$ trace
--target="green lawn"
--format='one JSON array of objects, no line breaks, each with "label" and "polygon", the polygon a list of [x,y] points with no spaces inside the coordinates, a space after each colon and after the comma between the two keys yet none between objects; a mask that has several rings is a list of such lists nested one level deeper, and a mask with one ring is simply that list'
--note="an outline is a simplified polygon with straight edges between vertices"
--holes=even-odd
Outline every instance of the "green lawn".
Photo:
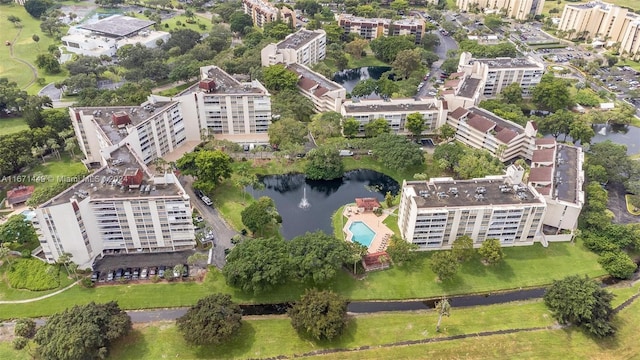
[{"label": "green lawn", "polygon": [[[14,43],[14,53],[15,57],[25,60],[33,65],[38,54],[46,52],[49,45],[56,43],[54,38],[42,32],[39,25],[40,21],[34,18],[25,11],[23,6],[12,4],[7,5],[0,5],[0,29],[4,29],[0,33],[0,40],[4,47],[5,40]],[[5,48],[0,54],[0,77],[6,77],[18,83],[19,87],[24,88],[34,79],[32,72],[26,65],[10,58],[9,49]],[[39,70],[38,76],[46,79],[46,83],[58,81],[66,78],[66,70],[54,75],[46,74]],[[13,26],[6,18],[10,15],[14,15],[21,19],[22,26],[21,31]],[[31,94],[35,94],[40,90],[41,86],[35,83],[25,89]],[[34,34],[38,35],[40,39],[37,44],[31,39]],[[65,27],[62,32],[67,32]]]},{"label": "green lawn", "polygon": [[374,348],[366,351],[348,352],[313,357],[313,359],[337,359],[344,360],[375,359],[379,360],[386,359],[400,360],[429,359],[433,358],[442,359],[572,359],[580,360],[587,359],[638,359],[640,355],[640,333],[637,328],[640,321],[640,301],[636,300],[633,304],[619,313],[614,320],[619,330],[615,337],[603,339],[595,339],[575,328],[565,329],[543,330],[478,338],[474,337],[459,340],[416,345],[382,348]]},{"label": "green lawn", "polygon": [[[420,253],[417,260],[407,268],[396,268],[368,274],[364,280],[356,280],[344,272],[340,272],[333,282],[319,288],[328,288],[354,300],[375,299],[416,299],[458,294],[496,291],[508,289],[549,284],[554,279],[559,279],[571,274],[585,274],[592,277],[605,275],[596,260],[597,256],[579,245],[558,242],[545,249],[539,244],[529,247],[505,248],[506,258],[504,263],[494,267],[486,267],[476,258],[462,266],[457,276],[448,282],[440,283],[435,282],[436,275],[430,271],[428,259],[431,253]],[[0,319],[43,316],[59,311],[73,304],[85,304],[91,301],[102,301],[117,300],[124,309],[173,307],[192,305],[200,298],[214,292],[228,293],[237,301],[244,303],[273,303],[297,299],[304,292],[305,284],[297,282],[287,282],[268,293],[255,296],[227,286],[221,273],[215,269],[210,271],[203,283],[186,283],[100,286],[94,289],[75,287],[55,297],[32,303],[16,305],[0,305]]]},{"label": "green lawn", "polygon": [[12,134],[20,131],[29,129],[29,127],[26,123],[23,118],[19,117],[13,117],[9,118],[0,118],[0,135]]},{"label": "green lawn", "polygon": [[471,333],[487,330],[498,330],[516,327],[539,327],[550,326],[554,323],[541,301],[515,303],[477,308],[453,309],[451,317],[444,319],[442,325],[443,332],[439,334],[434,331],[438,316],[433,312],[407,312],[369,315],[352,318],[345,333],[339,340],[318,342],[301,337],[293,330],[287,317],[255,317],[244,321],[243,325],[235,339],[226,344],[213,346],[189,346],[176,331],[173,322],[165,322],[149,325],[142,325],[135,330],[133,335],[114,345],[110,358],[115,359],[161,359],[169,356],[177,358],[262,358],[280,355],[293,355],[321,349],[352,348],[367,345],[378,345],[403,341]]},{"label": "green lawn", "polygon": [[[16,289],[9,287],[6,277],[6,269],[9,264],[5,262],[0,269],[0,300],[4,301],[21,300],[42,296],[54,292],[71,284],[73,280],[69,278],[64,270],[63,270],[58,273],[60,286],[56,289],[45,291],[33,291]],[[17,261],[15,257],[12,261]]]},{"label": "green lawn", "polygon": [[[60,181],[61,177],[68,176],[73,176],[87,169],[80,161],[73,159],[67,153],[61,153],[61,160],[52,157],[46,158],[46,162],[41,163],[28,172],[20,175],[25,175],[37,177],[41,177],[44,176],[51,179],[55,182]],[[47,186],[51,184],[50,182],[37,182],[33,183],[26,183],[37,187],[42,186]]]},{"label": "green lawn", "polygon": [[372,53],[367,49],[368,55],[360,58],[355,58],[349,54],[346,55],[349,61],[348,62],[347,68],[351,69],[364,67],[381,66],[390,66],[390,65],[374,57]]}]

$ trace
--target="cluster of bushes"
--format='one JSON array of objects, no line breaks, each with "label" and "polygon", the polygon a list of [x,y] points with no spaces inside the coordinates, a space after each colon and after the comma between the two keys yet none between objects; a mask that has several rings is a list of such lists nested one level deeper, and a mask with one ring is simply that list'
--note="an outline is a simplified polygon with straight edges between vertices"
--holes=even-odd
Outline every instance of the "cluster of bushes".
[{"label": "cluster of bushes", "polygon": [[36,291],[48,290],[57,288],[60,284],[59,279],[59,267],[50,265],[38,260],[32,259],[20,259],[12,263],[7,276],[9,284],[12,288]]}]

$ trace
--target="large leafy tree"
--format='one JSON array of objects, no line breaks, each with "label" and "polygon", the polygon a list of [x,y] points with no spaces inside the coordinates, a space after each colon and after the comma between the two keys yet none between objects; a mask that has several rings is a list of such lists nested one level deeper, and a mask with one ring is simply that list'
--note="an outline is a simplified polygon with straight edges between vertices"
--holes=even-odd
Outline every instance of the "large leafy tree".
[{"label": "large leafy tree", "polygon": [[268,197],[262,197],[256,201],[241,211],[241,217],[244,225],[255,234],[261,235],[273,229],[272,228],[283,221],[277,211],[274,201]]},{"label": "large leafy tree", "polygon": [[411,132],[415,140],[419,140],[422,133],[426,128],[423,116],[419,113],[410,113],[412,114],[407,115],[406,120],[405,128]]},{"label": "large leafy tree", "polygon": [[37,352],[40,358],[48,359],[69,360],[95,359],[107,357],[109,347],[112,342],[126,335],[131,331],[132,325],[129,315],[118,307],[117,302],[111,302],[104,304],[97,304],[93,302],[86,305],[72,307],[50,317],[44,326],[37,331],[34,341],[38,345]]},{"label": "large leafy tree", "polygon": [[171,31],[171,37],[163,44],[162,48],[166,51],[168,51],[174,48],[178,48],[180,50],[176,52],[180,55],[184,54],[188,51],[195,47],[199,42],[201,38],[201,34],[194,30],[186,28],[187,29],[179,29]]},{"label": "large leafy tree", "polygon": [[289,118],[285,118],[280,120],[279,120],[272,123],[268,130],[269,140],[272,145],[279,147],[289,144],[304,144],[307,133],[306,125],[299,121]]},{"label": "large leafy tree", "polygon": [[305,122],[309,121],[312,115],[314,115],[315,111],[314,105],[311,100],[301,94],[295,89],[285,89],[275,94],[272,98],[272,114],[281,116],[281,118],[291,118],[297,121]]},{"label": "large leafy tree", "polygon": [[430,261],[430,268],[438,277],[441,281],[445,281],[450,279],[455,276],[458,270],[460,265],[455,255],[450,251],[437,251],[432,254]]},{"label": "large leafy tree", "polygon": [[605,168],[609,181],[617,182],[621,182],[630,177],[629,176],[631,171],[631,161],[627,155],[627,147],[624,145],[614,143],[609,140],[603,142],[591,145],[588,153],[589,155],[588,162],[589,166],[599,165]]},{"label": "large leafy tree", "polygon": [[176,162],[177,167],[181,170],[183,174],[196,176],[197,180],[195,186],[204,190],[210,191],[224,179],[230,178],[232,172],[231,167],[232,160],[228,154],[218,150],[203,150],[195,152],[187,153]]},{"label": "large leafy tree", "polygon": [[358,82],[351,91],[351,95],[357,97],[368,96],[377,91],[377,81],[373,79],[365,79],[365,80]]},{"label": "large leafy tree", "polygon": [[509,104],[521,104],[523,99],[522,96],[522,90],[519,83],[515,82],[510,84],[503,88],[500,94],[500,98]]},{"label": "large leafy tree", "polygon": [[621,251],[610,251],[602,254],[598,261],[607,272],[611,275],[617,278],[622,279],[630,279],[637,268],[637,266],[629,256],[625,252]]},{"label": "large leafy tree", "polygon": [[24,91],[19,89],[16,82],[11,82],[6,78],[0,78],[0,111],[7,109],[11,110],[15,109],[17,110],[25,104],[28,94]]},{"label": "large leafy tree", "polygon": [[344,165],[342,159],[339,155],[339,151],[334,148],[329,146],[321,146],[310,151],[308,155],[308,161],[305,167],[305,175],[312,180],[330,180],[342,177],[344,173]]},{"label": "large leafy tree", "polygon": [[457,163],[453,168],[459,178],[464,179],[478,178],[499,173],[501,173],[504,166],[498,159],[494,157],[486,150],[467,150],[465,154],[460,157]]},{"label": "large leafy tree", "polygon": [[365,135],[368,137],[372,138],[386,133],[390,133],[390,128],[389,124],[386,119],[382,118],[378,118],[364,125]]},{"label": "large leafy tree", "polygon": [[229,22],[231,31],[244,35],[246,34],[248,29],[250,29],[253,25],[253,21],[250,15],[244,13],[240,11],[237,11],[230,16]]},{"label": "large leafy tree", "polygon": [[554,112],[571,106],[573,102],[568,84],[565,80],[554,77],[553,73],[547,73],[542,78],[539,84],[534,87],[532,91],[532,101],[540,107],[540,108]]},{"label": "large leafy tree", "polygon": [[340,270],[342,264],[347,263],[350,259],[350,252],[346,242],[329,235],[321,231],[317,231],[296,237],[289,242],[289,250],[291,258],[292,270],[293,274],[299,279],[305,282],[312,282],[315,284],[322,284],[334,278]]},{"label": "large leafy tree", "polygon": [[478,250],[479,254],[487,264],[496,264],[503,260],[504,256],[505,256],[499,240],[497,239],[486,239]]},{"label": "large leafy tree", "polygon": [[24,3],[25,10],[32,16],[37,19],[39,19],[53,3],[48,0],[29,0]]},{"label": "large leafy tree", "polygon": [[37,236],[31,223],[25,220],[25,216],[21,214],[16,215],[12,215],[4,224],[0,225],[0,243],[9,244],[7,243],[15,242],[20,244],[24,244],[37,241]]},{"label": "large leafy tree", "polygon": [[195,345],[216,344],[226,341],[235,335],[241,326],[242,311],[239,306],[231,301],[231,297],[226,294],[217,293],[198,300],[197,304],[193,306],[181,317],[176,320],[177,327],[187,342]]},{"label": "large leafy tree", "polygon": [[547,134],[552,134],[556,139],[559,135],[564,134],[566,138],[566,136],[570,133],[572,124],[574,123],[576,118],[573,113],[565,109],[561,109],[550,115],[546,117],[540,119],[536,122],[541,132]]},{"label": "large leafy tree", "polygon": [[320,291],[314,289],[307,290],[301,298],[288,312],[293,328],[302,334],[311,336],[314,340],[331,340],[339,337],[345,329],[347,322],[347,302],[338,295],[330,291]]},{"label": "large leafy tree", "polygon": [[255,239],[248,239],[243,241],[234,247],[227,257],[227,262],[222,271],[227,283],[232,286],[239,288],[245,292],[256,294],[271,290],[276,285],[281,284],[288,278],[290,263],[287,245],[283,240],[275,238],[259,238]]},{"label": "large leafy tree", "polygon": [[262,78],[265,85],[269,90],[278,91],[286,89],[295,89],[298,81],[298,77],[297,74],[287,69],[284,65],[280,64],[269,66],[262,70]]},{"label": "large leafy tree", "polygon": [[413,40],[411,36],[395,36],[393,37],[378,37],[370,42],[370,47],[376,58],[387,63],[390,63],[395,60],[398,53],[404,50],[412,50],[415,46],[415,37]]},{"label": "large leafy tree", "polygon": [[392,63],[392,66],[395,72],[403,78],[407,78],[415,71],[422,67],[422,57],[421,50],[417,48],[413,49],[399,51],[396,56]]},{"label": "large leafy tree", "polygon": [[456,259],[461,262],[464,262],[472,258],[475,252],[473,245],[473,240],[469,235],[464,235],[455,239],[452,245],[452,252]]},{"label": "large leafy tree", "polygon": [[356,136],[358,134],[360,126],[360,123],[352,117],[351,117],[344,119],[342,122],[342,132],[344,136],[348,138],[352,138]]},{"label": "large leafy tree", "polygon": [[571,324],[582,327],[592,334],[599,337],[609,336],[615,334],[615,328],[611,322],[613,315],[613,310],[611,306],[611,301],[614,295],[599,286],[599,284],[585,276],[575,275],[554,282],[547,290],[544,296],[544,301],[547,306],[553,313],[555,318],[562,324]]},{"label": "large leafy tree", "polygon": [[341,136],[341,126],[342,116],[340,113],[331,111],[318,114],[313,116],[312,120],[308,127],[315,140],[319,142],[323,142],[327,139]]},{"label": "large leafy tree", "polygon": [[416,254],[415,250],[419,249],[417,245],[406,241],[397,235],[393,235],[389,244],[386,250],[395,265],[400,266],[410,263],[411,261],[415,259]]},{"label": "large leafy tree", "polygon": [[424,164],[424,155],[419,146],[411,141],[407,141],[405,137],[393,134],[383,134],[370,140],[372,149],[382,164],[387,167],[399,171],[403,171]]}]

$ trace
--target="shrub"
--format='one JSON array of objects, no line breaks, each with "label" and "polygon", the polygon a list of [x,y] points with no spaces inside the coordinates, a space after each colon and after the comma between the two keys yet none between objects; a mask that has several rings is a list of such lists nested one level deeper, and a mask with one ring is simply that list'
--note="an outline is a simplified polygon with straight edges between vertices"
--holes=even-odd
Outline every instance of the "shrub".
[{"label": "shrub", "polygon": [[88,288],[93,288],[95,284],[92,282],[90,278],[86,277],[82,279],[81,282],[80,282],[83,287]]},{"label": "shrub", "polygon": [[160,281],[160,277],[156,275],[154,276],[152,276],[151,279],[152,283],[158,283]]},{"label": "shrub", "polygon": [[8,273],[9,284],[12,288],[21,289],[26,289],[36,291],[54,289],[59,287],[59,268],[35,259],[20,259],[15,262]]},{"label": "shrub", "polygon": [[29,340],[23,337],[15,337],[12,344],[15,350],[20,350],[24,349],[27,345]]}]

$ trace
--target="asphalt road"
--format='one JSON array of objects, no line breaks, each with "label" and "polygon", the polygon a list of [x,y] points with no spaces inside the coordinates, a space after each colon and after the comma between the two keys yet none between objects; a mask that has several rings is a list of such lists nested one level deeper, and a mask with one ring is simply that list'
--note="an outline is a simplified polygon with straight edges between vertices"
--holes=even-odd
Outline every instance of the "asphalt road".
[{"label": "asphalt road", "polygon": [[233,246],[230,241],[232,237],[239,233],[230,227],[214,207],[205,205],[195,194],[192,187],[193,179],[189,176],[181,176],[179,180],[191,198],[194,206],[203,218],[206,224],[206,226],[212,230],[214,234],[214,243],[212,264],[219,268],[222,268],[226,262],[225,257],[224,250]]}]

